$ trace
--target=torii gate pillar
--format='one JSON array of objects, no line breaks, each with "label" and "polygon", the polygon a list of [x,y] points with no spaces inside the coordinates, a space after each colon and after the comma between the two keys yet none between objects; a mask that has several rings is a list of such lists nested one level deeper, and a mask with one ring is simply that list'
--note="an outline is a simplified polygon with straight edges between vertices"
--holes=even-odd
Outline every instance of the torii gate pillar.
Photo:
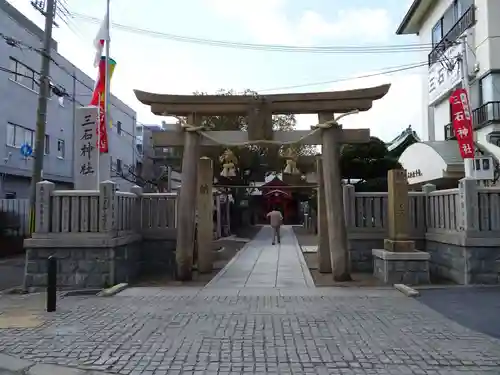
[{"label": "torii gate pillar", "polygon": [[[344,211],[340,161],[340,153],[342,134],[342,127],[337,124],[333,124],[330,128],[322,129],[322,156],[323,178],[327,218],[328,228],[328,240],[331,256],[333,279],[336,281],[351,281],[348,242]],[[324,123],[333,119],[333,113],[318,113],[319,123]]]},{"label": "torii gate pillar", "polygon": [[[179,281],[188,281],[192,279],[192,272],[195,236],[195,232],[196,210],[197,180],[200,144],[200,135],[196,132],[184,131],[184,148],[182,160],[182,177],[178,203],[178,221],[176,251],[176,276]],[[202,120],[200,116],[190,115],[187,120],[189,124],[196,126],[200,125]]]}]

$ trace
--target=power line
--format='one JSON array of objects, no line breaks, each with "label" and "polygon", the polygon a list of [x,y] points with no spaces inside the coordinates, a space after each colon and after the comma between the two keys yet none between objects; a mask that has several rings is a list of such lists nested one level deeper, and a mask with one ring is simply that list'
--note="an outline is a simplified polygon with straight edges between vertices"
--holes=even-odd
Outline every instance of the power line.
[{"label": "power line", "polygon": [[[316,82],[294,85],[257,90],[257,92],[262,92],[275,91],[298,88],[316,86],[341,82],[372,77],[400,72],[418,68],[428,65],[427,61],[421,62],[385,68],[381,72],[354,77],[335,79],[326,81]],[[31,46],[25,44],[15,39],[4,34],[0,33],[0,37],[6,40],[9,45],[16,47],[23,47],[40,53],[40,50]],[[94,89],[84,82],[76,77],[74,73],[69,71],[63,66],[53,59],[52,58],[53,63],[59,68],[78,82],[91,91]],[[130,118],[134,120],[136,125],[145,125],[136,121],[136,118],[124,111],[119,107],[112,103],[111,103],[113,107]],[[131,136],[136,139],[138,138],[128,133]],[[442,59],[438,60],[442,62]]]},{"label": "power line", "polygon": [[256,92],[264,92],[286,90],[300,88],[336,83],[343,82],[360,79],[376,77],[377,76],[386,75],[419,68],[428,65],[427,61],[423,62],[404,65],[386,68],[382,71],[377,73],[373,73],[354,77],[343,78],[325,81],[316,82],[286,86],[274,88],[262,89]]},{"label": "power line", "polygon": [[[111,23],[115,28],[121,30],[131,33],[149,36],[183,43],[187,43],[217,47],[275,52],[313,53],[318,54],[359,54],[382,53],[415,52],[430,51],[432,48],[432,44],[402,44],[390,45],[368,46],[314,46],[306,47],[286,45],[260,44],[247,43],[208,39],[185,36],[136,27],[118,23]],[[101,22],[100,18],[78,13],[72,13],[74,17],[86,22],[97,23]]]}]

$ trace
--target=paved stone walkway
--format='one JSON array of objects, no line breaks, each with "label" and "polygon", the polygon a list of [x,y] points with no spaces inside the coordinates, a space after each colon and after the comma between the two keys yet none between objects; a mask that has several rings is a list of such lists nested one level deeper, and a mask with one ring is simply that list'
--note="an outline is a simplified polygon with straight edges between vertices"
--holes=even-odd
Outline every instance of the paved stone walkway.
[{"label": "paved stone walkway", "polygon": [[[264,229],[256,238],[211,286],[204,288],[130,288],[111,298],[87,297],[68,297],[61,300],[57,312],[52,314],[41,312],[35,303],[29,310],[22,307],[27,300],[38,297],[16,296],[0,297],[0,319],[4,324],[0,330],[0,352],[32,361],[126,375],[193,375],[290,374],[312,375],[333,374],[357,375],[382,374],[407,375],[500,374],[500,341],[461,326],[414,299],[408,298],[393,289],[347,288],[308,288],[303,271],[296,285],[286,277],[280,279],[279,271],[298,266],[301,256],[295,253],[292,232],[287,232],[280,251],[276,245],[277,255],[263,255],[266,237],[270,233]],[[278,265],[278,282],[270,279],[265,283],[252,282],[255,269],[261,263]],[[245,265],[240,259],[253,259],[254,268],[239,268],[243,275],[239,279],[235,271],[238,264]],[[224,277],[232,278],[234,285],[224,282]],[[297,260],[283,260],[290,257]]]},{"label": "paved stone walkway", "polygon": [[226,267],[212,281],[207,287],[212,288],[299,288],[314,287],[313,281],[292,228],[284,225],[281,230],[281,244],[271,245],[272,228],[265,225],[252,241],[248,243]]}]

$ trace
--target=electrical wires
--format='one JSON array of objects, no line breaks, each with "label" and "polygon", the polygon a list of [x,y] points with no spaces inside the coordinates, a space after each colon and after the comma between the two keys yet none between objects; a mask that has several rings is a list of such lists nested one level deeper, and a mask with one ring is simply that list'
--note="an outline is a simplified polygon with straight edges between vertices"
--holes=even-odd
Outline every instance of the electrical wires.
[{"label": "electrical wires", "polygon": [[[372,46],[368,45],[364,46],[296,46],[286,45],[256,44],[207,39],[178,35],[116,23],[112,23],[113,28],[138,35],[146,36],[183,43],[187,43],[207,46],[229,48],[244,50],[251,50],[273,52],[304,53],[317,54],[374,54],[419,52],[426,51],[430,52],[432,48],[432,44],[401,44]],[[102,21],[98,18],[78,13],[72,13],[74,17],[86,22],[97,23]]]}]

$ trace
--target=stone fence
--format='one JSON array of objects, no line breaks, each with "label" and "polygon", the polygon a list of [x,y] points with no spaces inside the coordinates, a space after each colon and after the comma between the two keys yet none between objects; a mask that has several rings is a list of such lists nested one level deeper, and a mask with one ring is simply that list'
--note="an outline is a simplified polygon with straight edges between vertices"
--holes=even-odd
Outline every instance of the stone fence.
[{"label": "stone fence", "polygon": [[[129,192],[117,191],[114,183],[110,181],[102,182],[98,191],[54,190],[54,184],[44,181],[37,184],[35,232],[25,242],[27,264],[26,265],[25,286],[43,286],[46,282],[46,258],[54,254],[59,260],[59,286],[64,287],[101,287],[111,284],[130,281],[142,273],[170,272],[175,266],[174,252],[177,221],[177,193],[144,193],[136,186]],[[434,185],[425,185],[422,192],[409,192],[408,206],[404,208],[409,221],[409,237],[416,242],[417,249],[429,252],[431,275],[452,280],[460,284],[482,283],[489,284],[500,283],[500,188],[480,188],[475,180],[462,179],[457,189],[437,191]],[[372,249],[383,249],[383,240],[388,237],[388,192],[367,193],[355,192],[354,186],[345,185],[343,196],[353,272],[373,272]],[[216,236],[220,236],[223,217],[228,211],[221,208],[220,196],[213,196],[217,214]]]},{"label": "stone fence", "polygon": [[[44,181],[37,184],[35,230],[31,237],[25,240],[26,258],[25,287],[42,286],[46,284],[46,260],[51,255],[57,256],[59,262],[58,285],[63,288],[88,287],[100,288],[107,285],[130,281],[140,274],[164,273],[173,271],[175,264],[175,244],[177,221],[177,193],[143,193],[141,188],[133,187],[130,192],[117,191],[115,182],[109,181],[101,182],[99,190],[91,191],[69,190],[55,190],[52,182]],[[227,212],[221,209],[220,195],[214,194],[214,206],[217,212],[214,237],[220,236],[222,217]]]},{"label": "stone fence", "polygon": [[[433,185],[425,185],[422,192],[409,192],[409,199],[406,211],[409,222],[410,239],[416,241],[417,249],[431,253],[430,267],[433,277],[450,279],[458,284],[469,284],[474,283],[495,284],[500,283],[500,188],[481,188],[474,179],[462,179],[457,189],[439,190]],[[388,193],[384,192],[363,193],[354,191],[354,187],[346,184],[344,191],[345,216],[350,243],[352,268],[356,271],[369,272],[373,270],[372,249],[383,248],[383,239],[388,237]]]}]

